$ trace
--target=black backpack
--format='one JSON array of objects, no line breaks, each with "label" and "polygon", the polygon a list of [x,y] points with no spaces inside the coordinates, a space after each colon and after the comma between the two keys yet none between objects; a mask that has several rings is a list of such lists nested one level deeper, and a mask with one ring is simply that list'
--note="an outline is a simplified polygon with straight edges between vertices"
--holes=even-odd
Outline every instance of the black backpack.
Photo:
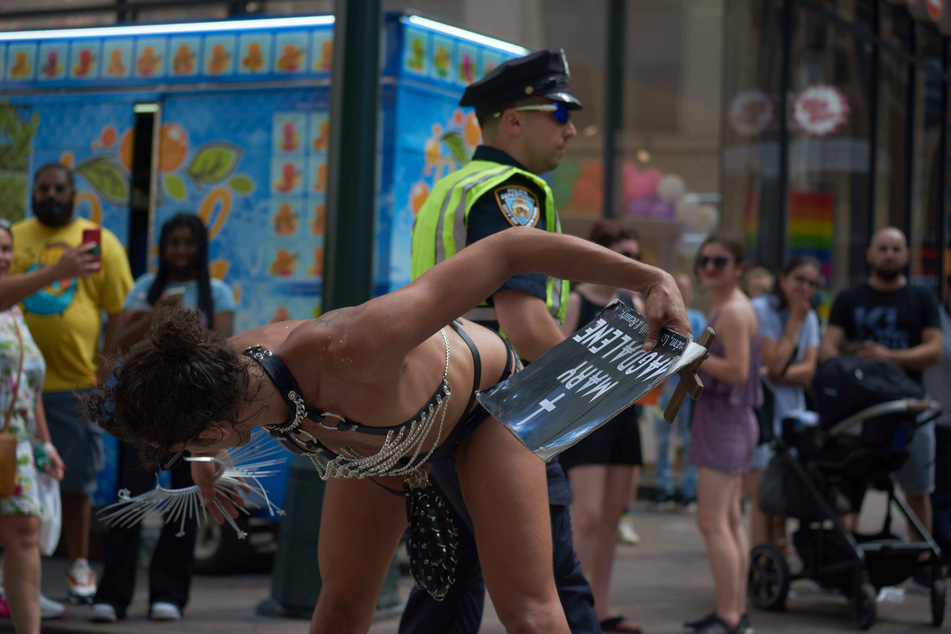
[{"label": "black backpack", "polygon": [[825,427],[832,425],[866,408],[885,402],[906,398],[924,398],[924,390],[921,384],[911,378],[897,365],[889,362],[849,356],[841,356],[826,360],[818,365],[812,381],[815,408],[819,415],[821,425]]}]

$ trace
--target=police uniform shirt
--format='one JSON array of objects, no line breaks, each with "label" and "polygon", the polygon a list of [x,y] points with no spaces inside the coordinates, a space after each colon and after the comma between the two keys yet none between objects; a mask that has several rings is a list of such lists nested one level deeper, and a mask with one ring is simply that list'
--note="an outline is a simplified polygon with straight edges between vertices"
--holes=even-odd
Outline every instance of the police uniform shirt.
[{"label": "police uniform shirt", "polygon": [[[467,245],[514,226],[526,226],[546,230],[545,193],[537,184],[521,175],[515,174],[501,185],[484,194],[471,207],[467,220]],[[547,300],[547,276],[535,273],[516,275],[508,279],[498,290],[517,290]],[[474,152],[473,159],[493,162],[525,169],[518,161],[502,150],[486,146],[480,146]]]},{"label": "police uniform shirt", "polygon": [[[545,194],[537,184],[521,175],[515,174],[501,185],[486,193],[471,206],[467,221],[467,244],[514,226],[528,226],[544,230],[547,228],[545,209]],[[546,463],[549,504],[553,506],[567,506],[572,502],[569,484],[557,459],[552,459]],[[547,276],[533,273],[513,276],[504,282],[498,290],[517,290],[537,297],[545,301],[547,297]],[[473,160],[484,160],[525,169],[518,161],[502,150],[486,146],[478,146],[474,152]],[[498,322],[479,322],[484,326],[498,330]],[[487,301],[492,304],[491,296]]]}]

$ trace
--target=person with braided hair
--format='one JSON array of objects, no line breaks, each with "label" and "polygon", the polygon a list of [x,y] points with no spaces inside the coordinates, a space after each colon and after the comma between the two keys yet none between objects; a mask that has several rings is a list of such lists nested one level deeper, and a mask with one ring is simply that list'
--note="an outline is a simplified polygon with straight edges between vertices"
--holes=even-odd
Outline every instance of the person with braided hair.
[{"label": "person with braided hair", "polygon": [[[232,335],[235,306],[232,289],[224,282],[210,277],[208,258],[208,230],[196,214],[176,213],[162,225],[158,247],[159,259],[157,272],[144,274],[137,279],[125,302],[125,307],[118,317],[116,345],[119,350],[127,348],[143,338],[155,313],[165,307],[184,306],[194,311],[200,327],[226,337]],[[165,524],[149,566],[149,618],[158,621],[179,621],[188,600],[194,561],[194,548],[197,532],[196,523],[187,523],[181,535],[176,525]],[[134,594],[140,525],[111,526],[105,537],[104,569],[90,612],[92,622],[114,622],[125,617]],[[150,490],[155,480],[154,470],[144,469],[137,459],[134,447],[125,442],[119,442],[117,488],[135,494]],[[170,471],[172,487],[181,488],[193,485],[189,467],[182,463]]]}]

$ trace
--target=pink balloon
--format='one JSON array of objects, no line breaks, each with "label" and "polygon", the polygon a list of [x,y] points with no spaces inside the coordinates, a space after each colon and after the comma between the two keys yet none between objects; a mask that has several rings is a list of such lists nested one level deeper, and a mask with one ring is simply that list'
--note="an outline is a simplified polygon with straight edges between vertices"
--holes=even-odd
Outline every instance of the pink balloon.
[{"label": "pink balloon", "polygon": [[622,179],[625,183],[629,180],[632,179],[641,173],[637,166],[630,162],[626,162],[622,164]]},{"label": "pink balloon", "polygon": [[625,193],[632,199],[642,199],[651,196],[656,190],[656,184],[652,185],[650,178],[644,173],[640,173],[633,178],[627,183],[625,183]]},{"label": "pink balloon", "polygon": [[622,166],[622,188],[623,204],[625,208],[637,197],[633,183],[641,174],[637,167],[633,163],[625,162]]},{"label": "pink balloon", "polygon": [[657,168],[651,168],[644,171],[643,176],[649,185],[650,189],[650,195],[653,195],[657,193],[657,188],[663,177],[663,173]]}]

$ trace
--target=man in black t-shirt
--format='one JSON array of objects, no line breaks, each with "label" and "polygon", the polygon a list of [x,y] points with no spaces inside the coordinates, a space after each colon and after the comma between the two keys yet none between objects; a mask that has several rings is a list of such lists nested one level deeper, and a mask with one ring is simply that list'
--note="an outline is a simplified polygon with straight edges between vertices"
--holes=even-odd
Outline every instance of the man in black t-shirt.
[{"label": "man in black t-shirt", "polygon": [[[906,236],[895,227],[885,227],[874,234],[866,253],[870,271],[867,281],[846,289],[838,295],[833,305],[828,326],[820,346],[820,356],[823,360],[849,352],[858,356],[892,362],[903,368],[914,380],[921,382],[921,370],[939,361],[941,352],[941,324],[937,300],[930,292],[910,284],[904,274],[909,258]],[[927,530],[931,531],[932,513],[929,496],[934,487],[935,446],[934,427],[932,423],[918,429],[909,448],[909,457],[896,476],[910,506]],[[857,517],[851,517],[847,527],[854,531]]]}]

